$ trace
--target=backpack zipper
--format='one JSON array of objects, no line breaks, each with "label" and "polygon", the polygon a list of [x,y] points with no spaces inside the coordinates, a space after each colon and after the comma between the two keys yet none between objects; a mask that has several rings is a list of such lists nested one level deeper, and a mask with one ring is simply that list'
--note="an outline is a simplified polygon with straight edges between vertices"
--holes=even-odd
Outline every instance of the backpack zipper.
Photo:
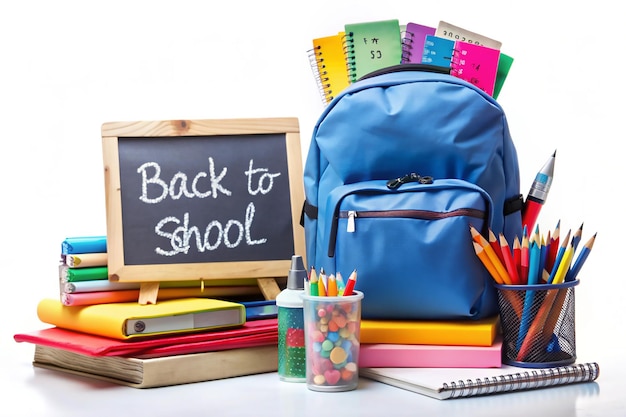
[{"label": "backpack zipper", "polygon": [[448,212],[438,212],[426,210],[396,210],[374,211],[355,211],[357,210],[341,211],[339,214],[339,218],[348,218],[346,232],[353,233],[356,231],[355,217],[366,218],[404,218],[424,220],[436,220],[459,216],[470,217],[481,219],[485,219],[485,212],[481,210],[466,208],[453,210]]}]

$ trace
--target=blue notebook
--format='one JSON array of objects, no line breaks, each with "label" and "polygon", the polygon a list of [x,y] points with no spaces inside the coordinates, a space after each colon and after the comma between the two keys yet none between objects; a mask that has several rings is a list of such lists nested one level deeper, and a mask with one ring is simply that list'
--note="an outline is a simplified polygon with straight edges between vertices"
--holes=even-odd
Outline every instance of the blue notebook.
[{"label": "blue notebook", "polygon": [[103,253],[107,251],[107,240],[106,236],[87,236],[85,237],[68,237],[62,242],[61,253],[63,255],[72,254],[95,253]]},{"label": "blue notebook", "polygon": [[450,68],[454,50],[455,42],[452,40],[429,35],[427,35],[425,40],[424,49],[422,57],[422,63],[448,68]]}]

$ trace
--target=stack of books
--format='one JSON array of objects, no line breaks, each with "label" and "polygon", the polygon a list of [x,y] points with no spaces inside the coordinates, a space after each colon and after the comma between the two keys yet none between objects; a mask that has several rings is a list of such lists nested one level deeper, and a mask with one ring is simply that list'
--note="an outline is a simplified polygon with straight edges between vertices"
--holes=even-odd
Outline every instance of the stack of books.
[{"label": "stack of books", "polygon": [[60,298],[45,298],[37,304],[38,319],[52,327],[14,335],[15,341],[35,344],[34,366],[100,379],[137,388],[148,388],[204,381],[260,373],[278,371],[278,335],[277,308],[274,300],[261,300],[258,285],[234,284],[226,280],[219,284],[200,288],[199,282],[188,283],[172,282],[176,286],[160,289],[157,303],[143,305],[138,302],[139,286],[133,287],[134,283],[117,283],[108,280],[105,236],[67,238],[63,241],[60,268]]},{"label": "stack of books", "polygon": [[363,319],[361,323],[359,368],[399,367],[406,368],[498,368],[502,366],[502,340],[498,315],[475,321],[461,320],[457,321],[413,320],[381,320]]},{"label": "stack of books", "polygon": [[[65,305],[70,306],[89,305],[107,303],[138,301],[140,291],[140,283],[132,282],[117,282],[108,280],[106,236],[67,237],[62,243],[59,270],[60,300]],[[186,281],[160,282],[157,300],[165,300],[189,297],[222,298],[234,297],[239,298],[261,298],[262,294],[255,279],[239,279],[235,280]]]}]

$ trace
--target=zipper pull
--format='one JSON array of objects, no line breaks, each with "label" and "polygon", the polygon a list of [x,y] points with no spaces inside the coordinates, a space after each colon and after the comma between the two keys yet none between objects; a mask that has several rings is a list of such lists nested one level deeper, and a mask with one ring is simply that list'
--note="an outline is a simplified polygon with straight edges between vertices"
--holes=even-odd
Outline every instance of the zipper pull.
[{"label": "zipper pull", "polygon": [[397,189],[403,184],[411,182],[418,182],[422,184],[433,184],[433,177],[429,176],[421,176],[415,173],[410,173],[405,176],[390,180],[387,183],[387,187],[390,189]]},{"label": "zipper pull", "polygon": [[347,212],[348,216],[347,227],[346,232],[350,233],[354,233],[355,231],[355,217],[357,217],[357,213],[355,210],[351,210]]}]

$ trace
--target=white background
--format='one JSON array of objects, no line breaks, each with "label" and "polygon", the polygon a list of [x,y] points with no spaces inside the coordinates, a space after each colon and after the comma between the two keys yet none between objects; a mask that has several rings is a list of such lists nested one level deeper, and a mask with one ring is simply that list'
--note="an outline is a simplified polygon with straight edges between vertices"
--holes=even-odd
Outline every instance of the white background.
[{"label": "white background", "polygon": [[499,99],[506,112],[519,156],[523,193],[527,192],[536,173],[556,148],[557,154],[555,177],[548,200],[538,220],[544,233],[560,220],[562,230],[575,229],[584,222],[583,243],[595,232],[599,233],[594,248],[580,276],[582,282],[576,290],[578,333],[582,350],[589,359],[607,343],[615,343],[624,329],[621,307],[624,291],[622,265],[625,163],[622,152],[625,86],[623,14],[618,9],[619,2],[600,0],[589,3],[565,1],[428,1],[242,1],[222,2],[198,1],[5,1],[0,6],[0,133],[4,149],[0,153],[0,193],[2,200],[2,301],[0,305],[0,368],[9,362],[32,360],[31,346],[14,343],[13,334],[45,327],[36,317],[36,303],[43,297],[58,297],[58,264],[61,241],[68,236],[106,234],[106,221],[100,127],[110,121],[271,117],[295,117],[299,118],[304,159],[314,124],[323,107],[306,57],[313,38],[338,33],[345,23],[396,18],[403,24],[412,21],[436,27],[440,19],[501,41],[502,51],[516,59]]}]

